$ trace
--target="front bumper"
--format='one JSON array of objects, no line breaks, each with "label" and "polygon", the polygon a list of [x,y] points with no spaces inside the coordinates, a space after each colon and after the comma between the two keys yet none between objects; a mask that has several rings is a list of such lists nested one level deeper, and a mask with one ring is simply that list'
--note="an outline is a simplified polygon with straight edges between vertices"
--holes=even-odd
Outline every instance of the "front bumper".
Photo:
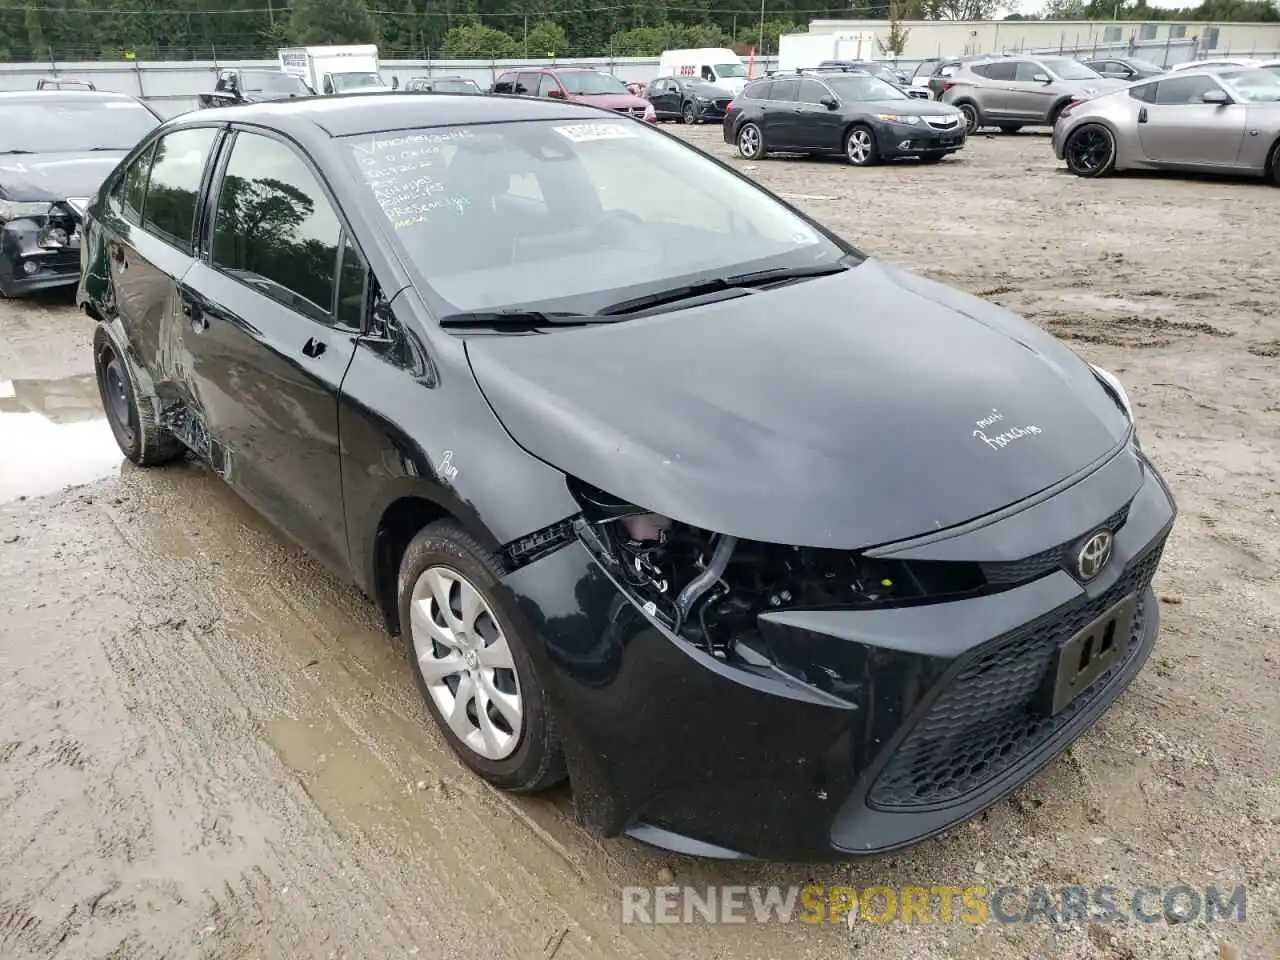
[{"label": "front bumper", "polygon": [[1052,130],[1051,142],[1053,151],[1057,160],[1061,161],[1065,159],[1065,143],[1066,137],[1065,135],[1066,125],[1061,118],[1055,124]]},{"label": "front bumper", "polygon": [[726,109],[730,100],[722,103],[711,101],[702,102],[694,101],[695,116],[698,122],[723,122],[726,116]]},{"label": "front bumper", "polygon": [[966,140],[965,129],[962,120],[955,127],[945,130],[937,130],[923,123],[919,124],[882,123],[877,132],[877,146],[882,157],[889,158],[909,156],[922,156],[954,152],[964,147]]},{"label": "front bumper", "polygon": [[20,218],[0,226],[0,294],[12,298],[31,294],[43,290],[76,285],[80,272],[80,252],[78,239],[70,245],[52,249],[42,248],[39,243],[40,223]]},{"label": "front bumper", "polygon": [[[881,853],[922,840],[972,817],[1029,780],[1097,720],[1139,672],[1155,643],[1159,613],[1150,584],[1177,511],[1170,494],[1141,452],[1130,446],[1089,476],[1046,500],[977,529],[931,543],[901,547],[902,556],[945,553],[1005,564],[1041,564],[1037,578],[1002,592],[952,602],[883,610],[793,610],[763,614],[758,624],[791,672],[733,667],[671,636],[629,602],[577,541],[505,578],[524,620],[524,636],[541,638],[534,654],[561,727],[580,821],[604,835],[626,834],[665,847],[707,856],[808,860]],[[1139,600],[1126,656],[1056,716],[1037,712],[1038,693],[1061,645],[1121,597],[1132,594]],[[1112,561],[1085,586],[1052,560],[1043,543],[1064,544],[1109,521],[1118,524]]]}]

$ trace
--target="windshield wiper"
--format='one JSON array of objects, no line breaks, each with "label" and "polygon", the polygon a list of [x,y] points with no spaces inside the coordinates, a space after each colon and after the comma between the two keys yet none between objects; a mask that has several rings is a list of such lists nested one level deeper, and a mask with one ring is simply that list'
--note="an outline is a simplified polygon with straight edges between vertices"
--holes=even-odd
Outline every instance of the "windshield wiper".
[{"label": "windshield wiper", "polygon": [[599,316],[619,316],[683,301],[726,290],[754,288],[842,273],[852,266],[846,259],[837,262],[804,266],[782,267],[744,273],[721,278],[712,278],[620,302],[598,311]]},{"label": "windshield wiper", "polygon": [[22,149],[11,149],[9,150],[0,150],[0,155],[30,155],[33,151]]},{"label": "windshield wiper", "polygon": [[442,327],[464,328],[469,327],[485,327],[505,329],[525,329],[530,330],[550,326],[577,326],[598,322],[608,322],[593,316],[567,312],[549,312],[513,309],[509,310],[464,312],[442,316],[439,322]]}]

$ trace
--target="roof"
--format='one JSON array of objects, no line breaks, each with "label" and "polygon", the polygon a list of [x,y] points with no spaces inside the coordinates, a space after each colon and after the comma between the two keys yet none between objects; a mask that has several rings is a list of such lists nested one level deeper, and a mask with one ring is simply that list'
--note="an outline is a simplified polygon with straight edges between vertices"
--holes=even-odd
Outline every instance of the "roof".
[{"label": "roof", "polygon": [[[232,107],[205,109],[183,116],[190,120],[260,123],[269,127],[309,122],[330,136],[337,137],[439,126],[561,119],[588,119],[600,116],[602,109],[568,101],[512,96],[472,95],[463,97],[447,94],[386,92],[374,94],[344,94],[237,105]],[[602,111],[616,117],[614,111]]]}]

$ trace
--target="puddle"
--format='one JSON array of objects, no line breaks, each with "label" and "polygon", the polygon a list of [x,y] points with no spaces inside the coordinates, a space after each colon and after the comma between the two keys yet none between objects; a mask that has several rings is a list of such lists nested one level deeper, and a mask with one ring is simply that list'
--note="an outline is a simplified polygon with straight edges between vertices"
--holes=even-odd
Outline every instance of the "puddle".
[{"label": "puddle", "polygon": [[30,379],[0,380],[0,504],[21,497],[41,496],[118,473],[123,458],[103,414],[95,378],[91,375],[54,379]]}]

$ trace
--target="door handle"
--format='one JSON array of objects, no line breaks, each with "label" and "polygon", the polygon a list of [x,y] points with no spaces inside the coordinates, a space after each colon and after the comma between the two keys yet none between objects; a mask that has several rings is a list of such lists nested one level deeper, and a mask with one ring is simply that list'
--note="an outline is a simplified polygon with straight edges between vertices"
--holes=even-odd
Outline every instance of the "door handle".
[{"label": "door handle", "polygon": [[317,358],[326,351],[327,345],[313,337],[308,339],[302,348],[302,353],[309,358]]},{"label": "door handle", "polygon": [[1138,121],[1140,123],[1144,123],[1148,122],[1148,110],[1144,107],[1139,110]]}]

